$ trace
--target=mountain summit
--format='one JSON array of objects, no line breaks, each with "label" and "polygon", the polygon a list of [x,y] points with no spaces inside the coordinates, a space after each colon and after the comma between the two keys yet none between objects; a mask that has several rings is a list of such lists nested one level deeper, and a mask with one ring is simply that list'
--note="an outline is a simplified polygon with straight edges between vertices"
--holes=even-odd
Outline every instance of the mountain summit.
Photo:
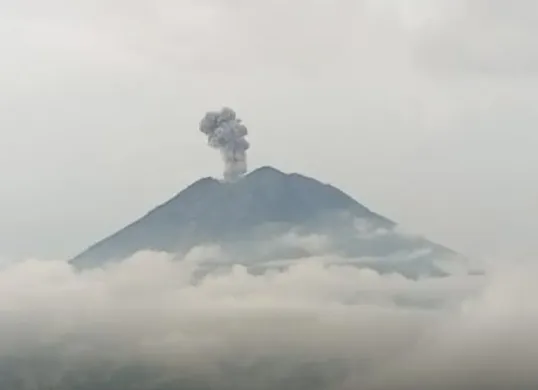
[{"label": "mountain summit", "polygon": [[[118,261],[143,250],[153,250],[174,253],[185,253],[199,245],[218,245],[233,254],[234,261],[258,264],[278,259],[291,259],[319,255],[322,249],[310,249],[290,244],[284,248],[278,238],[291,234],[295,237],[325,237],[323,248],[344,258],[360,258],[374,268],[388,268],[395,267],[410,274],[425,273],[441,273],[431,262],[432,257],[455,255],[452,251],[419,237],[414,237],[398,233],[396,224],[388,219],[371,211],[343,192],[330,185],[296,173],[287,174],[267,165],[252,172],[236,182],[222,182],[212,178],[204,178],[194,183],[166,202],[133,223],[92,246],[70,261],[79,268],[99,266],[108,261]],[[403,269],[399,258],[403,253],[409,258]],[[384,262],[376,261],[383,257]],[[277,242],[281,244],[267,244]]]}]

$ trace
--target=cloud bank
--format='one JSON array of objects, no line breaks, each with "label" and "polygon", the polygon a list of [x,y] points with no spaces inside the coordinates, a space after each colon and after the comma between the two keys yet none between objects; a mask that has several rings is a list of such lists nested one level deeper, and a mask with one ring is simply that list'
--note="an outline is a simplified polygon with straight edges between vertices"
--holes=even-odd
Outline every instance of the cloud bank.
[{"label": "cloud bank", "polygon": [[195,250],[178,261],[165,253],[141,252],[124,262],[78,273],[65,262],[30,260],[2,265],[0,276],[0,385],[13,389],[170,389],[174,388],[257,389],[475,389],[536,388],[538,378],[533,363],[538,357],[538,307],[533,300],[537,289],[532,276],[538,270],[533,263],[494,268],[485,276],[454,275],[449,277],[412,280],[397,274],[380,274],[374,271],[325,261],[322,257],[297,262],[285,269],[273,269],[254,275],[241,265],[196,277],[196,273],[207,256],[219,255],[217,250]]}]

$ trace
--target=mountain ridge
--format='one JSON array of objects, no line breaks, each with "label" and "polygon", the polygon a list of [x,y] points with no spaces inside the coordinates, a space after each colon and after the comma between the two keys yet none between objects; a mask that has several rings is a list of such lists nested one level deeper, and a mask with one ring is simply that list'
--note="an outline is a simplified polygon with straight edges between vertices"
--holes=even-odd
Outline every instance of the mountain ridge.
[{"label": "mountain ridge", "polygon": [[[223,182],[211,177],[201,178],[120,230],[92,245],[71,260],[72,264],[84,268],[121,260],[143,250],[151,250],[175,253],[184,253],[196,246],[208,244],[225,246],[237,259],[252,262],[257,258],[270,259],[271,255],[260,252],[269,240],[293,230],[301,235],[315,234],[330,236],[336,252],[355,257],[381,256],[398,250],[411,251],[418,245],[425,245],[436,252],[455,253],[448,249],[421,238],[412,239],[394,234],[384,237],[361,239],[356,236],[357,220],[365,221],[374,230],[391,232],[397,227],[396,223],[372,211],[341,190],[329,184],[298,173],[285,173],[271,166],[262,166],[234,182]],[[303,252],[290,249],[289,256],[297,256]],[[275,249],[275,256],[287,252]]]}]

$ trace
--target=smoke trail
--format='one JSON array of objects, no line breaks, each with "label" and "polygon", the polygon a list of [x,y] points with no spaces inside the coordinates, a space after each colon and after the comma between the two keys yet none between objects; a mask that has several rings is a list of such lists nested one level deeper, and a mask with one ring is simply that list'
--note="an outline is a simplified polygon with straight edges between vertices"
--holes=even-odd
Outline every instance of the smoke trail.
[{"label": "smoke trail", "polygon": [[212,147],[220,150],[225,164],[224,177],[225,181],[235,181],[247,172],[246,151],[250,146],[247,140],[244,138],[247,134],[247,129],[236,116],[236,112],[227,107],[223,107],[220,112],[208,112],[200,123],[200,130],[208,136],[208,144]]}]

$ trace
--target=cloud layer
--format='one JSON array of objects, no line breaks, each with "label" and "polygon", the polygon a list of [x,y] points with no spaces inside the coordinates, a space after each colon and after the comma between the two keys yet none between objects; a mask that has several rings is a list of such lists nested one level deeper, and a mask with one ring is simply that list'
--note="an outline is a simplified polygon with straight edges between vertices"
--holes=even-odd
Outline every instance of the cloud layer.
[{"label": "cloud layer", "polygon": [[116,388],[121,384],[125,389],[168,389],[174,386],[226,389],[236,388],[273,389],[278,387],[333,389],[501,389],[510,386],[522,389],[538,383],[533,364],[538,356],[538,306],[531,299],[537,292],[532,276],[537,267],[528,264],[492,269],[487,276],[464,276],[411,280],[396,274],[381,275],[371,270],[336,264],[315,258],[297,262],[286,269],[251,275],[242,265],[210,273],[201,279],[195,276],[201,261],[214,251],[194,251],[180,261],[162,253],[139,253],[123,263],[85,272],[75,272],[66,262],[33,260],[5,264],[0,274],[0,363],[4,385],[13,389]]}]

